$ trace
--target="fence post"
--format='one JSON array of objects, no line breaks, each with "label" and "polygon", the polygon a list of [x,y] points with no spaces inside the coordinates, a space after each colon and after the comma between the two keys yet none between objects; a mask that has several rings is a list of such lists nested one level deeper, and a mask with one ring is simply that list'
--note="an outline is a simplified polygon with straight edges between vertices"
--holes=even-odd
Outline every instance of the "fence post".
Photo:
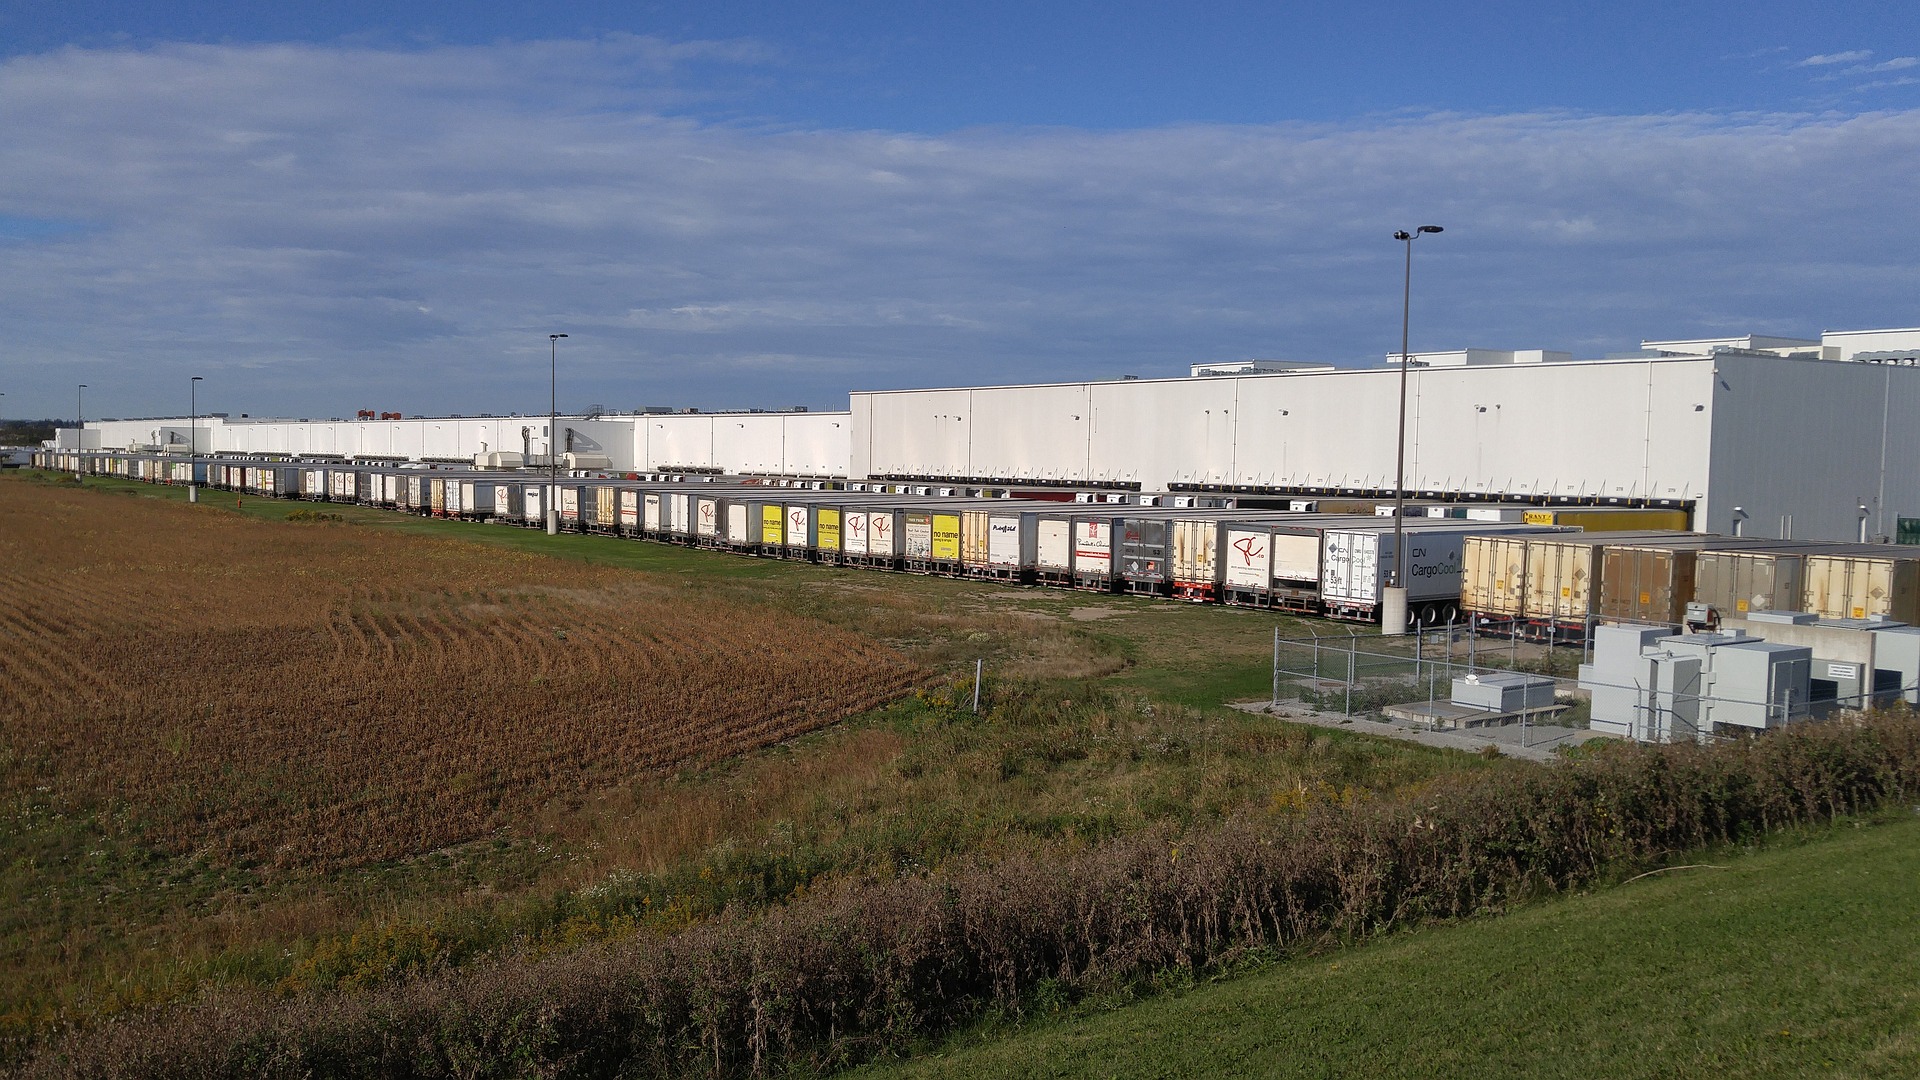
[{"label": "fence post", "polygon": [[1414,676],[1416,683],[1421,678],[1424,631],[1424,625],[1415,624]]},{"label": "fence post", "polygon": [[984,659],[976,659],[976,676],[973,689],[972,712],[977,715],[979,711],[979,705]]},{"label": "fence post", "polygon": [[1469,641],[1468,674],[1473,674],[1477,664],[1477,624],[1469,624]]},{"label": "fence post", "polygon": [[1343,715],[1351,716],[1351,700],[1355,674],[1357,640],[1353,632],[1349,629],[1349,644],[1345,685],[1345,695],[1343,709]]},{"label": "fence post", "polygon": [[1272,690],[1270,704],[1270,708],[1277,708],[1280,677],[1280,631],[1277,624],[1274,629],[1273,644]]}]

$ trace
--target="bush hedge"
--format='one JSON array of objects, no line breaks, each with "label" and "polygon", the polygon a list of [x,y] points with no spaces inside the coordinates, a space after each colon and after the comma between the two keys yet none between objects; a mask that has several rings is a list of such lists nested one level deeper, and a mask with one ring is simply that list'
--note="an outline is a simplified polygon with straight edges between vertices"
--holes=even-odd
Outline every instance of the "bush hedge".
[{"label": "bush hedge", "polygon": [[302,994],[233,993],[72,1031],[44,1045],[24,1071],[35,1077],[391,1077],[768,1075],[794,1069],[823,1070],[902,1051],[990,1012],[1016,1014],[1036,1001],[1140,992],[1258,958],[1350,942],[1403,926],[1500,910],[1528,896],[1574,888],[1691,850],[1850,814],[1920,794],[1920,725],[1905,713],[1841,718],[1711,747],[1616,745],[1549,767],[1515,763],[1455,776],[1386,798],[1357,801],[1292,792],[1267,811],[1196,831],[1136,833],[1070,854],[960,864],[926,875],[832,885],[765,912],[727,914],[672,935],[646,933],[552,957],[504,959],[364,991]]}]

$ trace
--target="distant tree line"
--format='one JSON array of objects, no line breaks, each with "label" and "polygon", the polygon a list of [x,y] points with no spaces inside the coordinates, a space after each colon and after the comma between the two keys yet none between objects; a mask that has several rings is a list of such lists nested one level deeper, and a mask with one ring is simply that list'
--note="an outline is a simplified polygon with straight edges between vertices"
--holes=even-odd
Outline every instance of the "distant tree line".
[{"label": "distant tree line", "polygon": [[73,422],[53,419],[29,420],[0,420],[0,445],[21,446],[36,446],[42,442],[53,438],[57,426],[73,426]]}]

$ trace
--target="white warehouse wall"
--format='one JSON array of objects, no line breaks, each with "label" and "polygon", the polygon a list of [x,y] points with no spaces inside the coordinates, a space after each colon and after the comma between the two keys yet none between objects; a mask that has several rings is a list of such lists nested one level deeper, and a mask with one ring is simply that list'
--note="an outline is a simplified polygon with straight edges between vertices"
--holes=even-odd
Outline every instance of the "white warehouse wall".
[{"label": "white warehouse wall", "polygon": [[849,458],[852,426],[846,412],[770,413],[656,414],[624,418],[633,424],[634,459],[641,470],[702,469],[717,468],[726,472],[845,477]]},{"label": "white warehouse wall", "polygon": [[[709,467],[727,472],[845,477],[853,428],[847,412],[803,413],[676,414],[587,418],[559,416],[557,438],[550,440],[547,416],[409,418],[404,420],[301,421],[297,420],[199,418],[198,451],[285,455],[316,454],[356,457],[434,458],[468,460],[485,451],[526,453],[543,459],[554,443],[562,450],[606,455],[614,471]],[[189,418],[89,421],[84,433],[87,448],[127,449],[188,442]],[[71,449],[73,430],[61,429],[55,443]]]},{"label": "white warehouse wall", "polygon": [[[1175,484],[1380,489],[1394,486],[1399,370],[1374,369],[948,390],[854,393],[854,477],[898,475],[1131,482],[1153,491]],[[1705,494],[1711,427],[1711,360],[1661,359],[1413,369],[1408,376],[1408,489],[1415,490],[1694,500]]]}]

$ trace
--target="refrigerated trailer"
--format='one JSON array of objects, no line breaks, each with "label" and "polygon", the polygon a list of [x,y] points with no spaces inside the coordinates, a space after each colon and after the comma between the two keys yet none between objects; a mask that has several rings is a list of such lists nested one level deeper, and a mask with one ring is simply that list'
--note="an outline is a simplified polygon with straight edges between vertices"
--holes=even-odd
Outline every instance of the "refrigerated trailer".
[{"label": "refrigerated trailer", "polygon": [[[1576,532],[1575,528],[1531,526],[1523,523],[1474,522],[1462,519],[1429,519],[1402,527],[1405,546],[1405,586],[1410,619],[1431,625],[1453,621],[1459,614],[1466,538],[1513,533],[1549,536]],[[1361,529],[1328,529],[1323,536],[1321,603],[1325,615],[1345,620],[1378,621],[1383,590],[1391,581],[1402,560],[1396,555],[1397,534],[1392,527],[1377,526]]]},{"label": "refrigerated trailer", "polygon": [[1228,604],[1316,614],[1321,611],[1323,537],[1328,528],[1378,528],[1378,519],[1372,516],[1306,511],[1281,514],[1244,513],[1221,524],[1220,600]]},{"label": "refrigerated trailer", "polygon": [[1909,624],[1920,624],[1920,552],[1903,551],[1892,545],[1874,545],[1875,551],[1810,555],[1806,558],[1802,609],[1825,618],[1867,619],[1877,617]]}]

